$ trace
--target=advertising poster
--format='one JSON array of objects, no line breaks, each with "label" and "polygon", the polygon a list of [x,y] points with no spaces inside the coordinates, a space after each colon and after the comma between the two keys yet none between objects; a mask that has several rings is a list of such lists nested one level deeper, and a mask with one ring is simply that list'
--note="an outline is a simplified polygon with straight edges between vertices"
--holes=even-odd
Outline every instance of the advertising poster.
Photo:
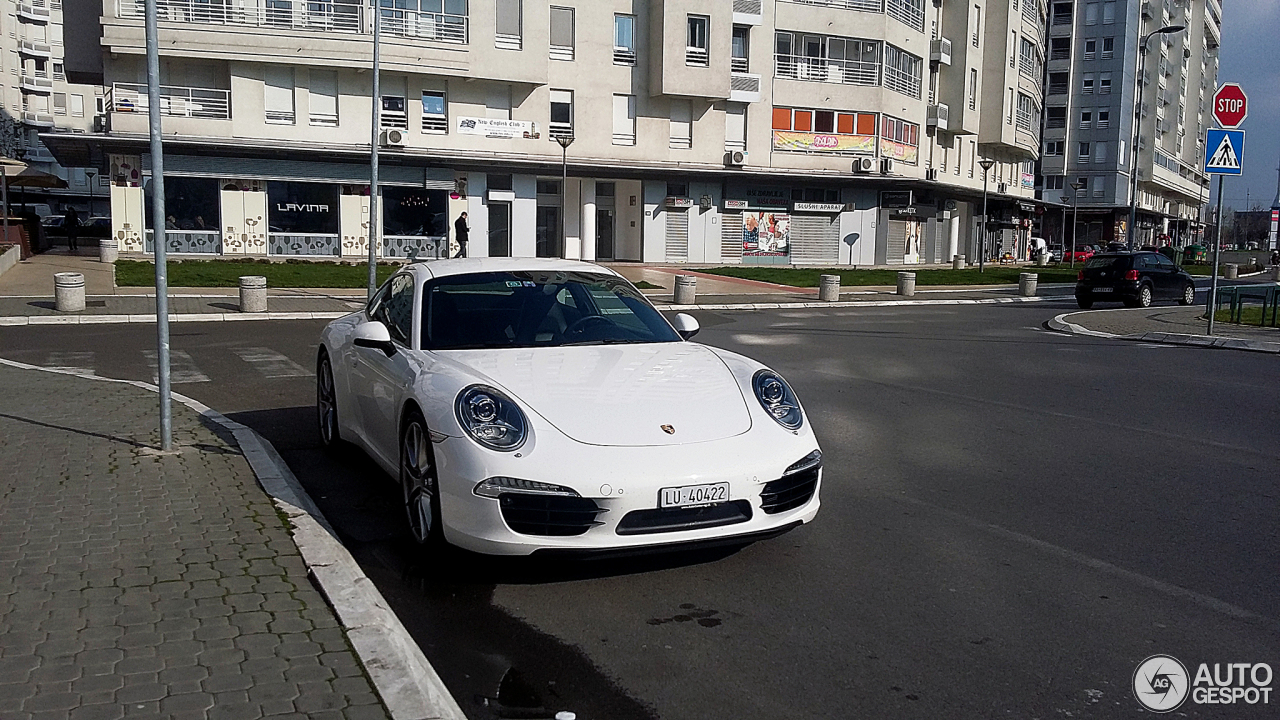
[{"label": "advertising poster", "polygon": [[890,158],[904,163],[913,164],[917,163],[918,148],[904,143],[882,138],[880,142],[880,153],[882,158]]},{"label": "advertising poster", "polygon": [[873,154],[875,150],[875,135],[850,135],[784,131],[774,131],[773,136],[773,149],[813,152],[857,152]]},{"label": "advertising poster", "polygon": [[785,213],[766,211],[749,211],[743,213],[743,256],[787,256],[789,252],[789,216]]},{"label": "advertising poster", "polygon": [[476,135],[497,139],[511,139],[515,138],[536,139],[540,136],[535,123],[531,121],[472,117],[458,117],[456,130],[459,134]]}]

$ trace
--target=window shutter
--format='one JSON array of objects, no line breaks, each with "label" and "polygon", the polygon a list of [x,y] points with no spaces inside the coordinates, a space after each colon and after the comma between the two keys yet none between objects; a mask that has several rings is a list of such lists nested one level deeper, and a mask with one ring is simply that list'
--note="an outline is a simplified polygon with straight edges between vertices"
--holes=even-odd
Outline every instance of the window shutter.
[{"label": "window shutter", "polygon": [[496,30],[498,34],[520,36],[522,32],[522,16],[521,0],[497,0],[497,23]]}]

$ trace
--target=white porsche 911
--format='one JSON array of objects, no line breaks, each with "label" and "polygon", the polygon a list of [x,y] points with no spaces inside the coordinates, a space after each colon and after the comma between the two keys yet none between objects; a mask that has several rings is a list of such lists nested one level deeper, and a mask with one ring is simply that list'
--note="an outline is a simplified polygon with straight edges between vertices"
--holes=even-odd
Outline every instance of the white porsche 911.
[{"label": "white porsche 911", "polygon": [[317,401],[320,436],[327,446],[345,440],[357,444],[400,483],[411,531],[418,543],[445,542],[481,553],[518,555],[539,552],[623,551],[689,543],[743,542],[779,534],[813,518],[818,512],[822,454],[796,395],[778,374],[745,356],[687,341],[699,328],[695,318],[679,313],[670,324],[629,282],[607,268],[576,261],[496,258],[475,258],[410,264],[389,278],[364,310],[331,322],[323,332],[317,360]]}]

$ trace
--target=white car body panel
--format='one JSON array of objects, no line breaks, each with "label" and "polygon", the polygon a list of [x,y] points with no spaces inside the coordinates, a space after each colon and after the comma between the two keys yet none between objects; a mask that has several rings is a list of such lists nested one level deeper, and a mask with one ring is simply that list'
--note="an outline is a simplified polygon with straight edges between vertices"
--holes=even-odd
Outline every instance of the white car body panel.
[{"label": "white car body panel", "polygon": [[[807,419],[795,432],[780,426],[759,404],[752,388],[752,376],[764,366],[742,355],[688,341],[679,342],[481,350],[413,350],[401,347],[389,358],[381,350],[352,346],[351,334],[366,318],[363,311],[332,321],[321,334],[322,350],[332,358],[341,437],[362,447],[394,479],[398,472],[399,424],[408,402],[420,408],[433,435],[444,538],[456,546],[483,553],[521,555],[541,550],[591,551],[636,548],[768,533],[811,521],[820,507],[821,473],[811,498],[799,507],[772,515],[762,511],[761,489],[819,446]],[[498,475],[569,487],[601,508],[597,526],[573,537],[515,533],[505,521],[497,499],[474,494],[476,484]],[[661,488],[716,482],[730,483],[730,501],[746,501],[752,507],[750,520],[722,526],[619,535],[617,525],[629,511],[657,509]],[[474,384],[489,385],[509,395],[523,410],[528,424],[527,440],[515,453],[491,450],[474,441],[461,426],[453,410],[458,393]],[[527,270],[613,272],[588,263],[554,260],[504,259],[462,259],[407,266],[416,279],[413,346],[419,346],[421,284],[439,276],[473,272]]]}]

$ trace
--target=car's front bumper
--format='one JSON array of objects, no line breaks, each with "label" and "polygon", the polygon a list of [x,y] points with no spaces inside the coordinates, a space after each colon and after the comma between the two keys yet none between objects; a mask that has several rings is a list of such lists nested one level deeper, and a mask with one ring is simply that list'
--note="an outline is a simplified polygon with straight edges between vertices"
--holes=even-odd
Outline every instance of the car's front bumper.
[{"label": "car's front bumper", "polygon": [[[535,553],[612,554],[755,538],[777,534],[814,518],[820,506],[821,468],[814,473],[812,495],[797,506],[769,513],[762,495],[771,482],[799,476],[785,474],[788,467],[818,447],[812,434],[756,429],[739,436],[711,442],[657,447],[606,447],[585,445],[562,438],[544,438],[530,453],[501,453],[479,450],[469,438],[452,437],[435,445],[445,538],[454,545],[485,554],[524,555]],[[505,476],[569,487],[595,506],[594,524],[577,535],[530,534],[513,530],[498,498],[478,496],[472,491],[482,479]],[[677,514],[657,510],[661,488],[728,482],[729,499],[710,510]],[[683,525],[681,519],[703,515],[703,520]],[[709,519],[721,524],[697,526]],[[552,521],[570,516],[557,514]]]}]

